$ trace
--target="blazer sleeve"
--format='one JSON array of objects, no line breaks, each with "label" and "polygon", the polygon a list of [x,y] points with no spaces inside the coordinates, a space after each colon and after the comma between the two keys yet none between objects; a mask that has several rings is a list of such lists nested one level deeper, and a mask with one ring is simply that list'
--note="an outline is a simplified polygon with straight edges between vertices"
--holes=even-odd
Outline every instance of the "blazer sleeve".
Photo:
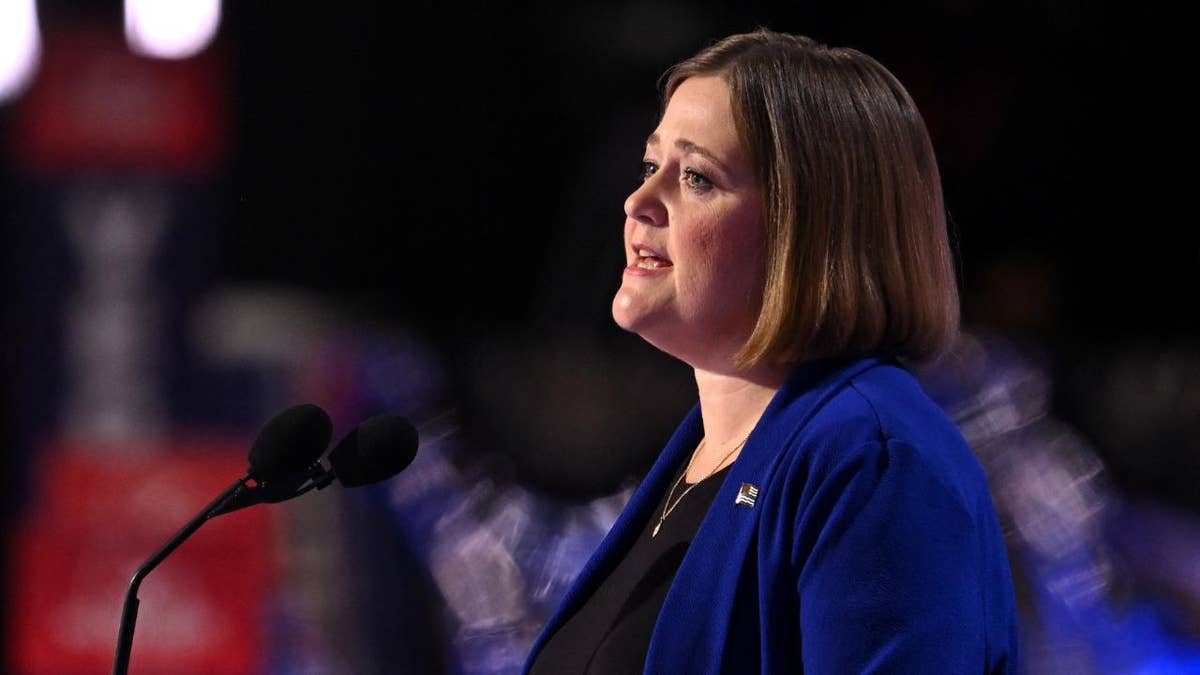
[{"label": "blazer sleeve", "polygon": [[793,561],[798,569],[801,656],[806,673],[885,672],[980,673],[986,669],[987,608],[982,587],[986,580],[982,529],[975,523],[978,486],[971,476],[957,476],[933,457],[906,443],[892,439],[875,441],[842,456],[806,488],[796,515]]}]

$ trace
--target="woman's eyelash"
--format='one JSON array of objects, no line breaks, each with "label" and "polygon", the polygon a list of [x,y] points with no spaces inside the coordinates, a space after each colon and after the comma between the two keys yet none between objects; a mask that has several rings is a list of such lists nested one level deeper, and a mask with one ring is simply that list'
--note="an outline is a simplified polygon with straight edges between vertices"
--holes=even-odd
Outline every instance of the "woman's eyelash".
[{"label": "woman's eyelash", "polygon": [[713,186],[711,180],[701,173],[693,169],[685,169],[684,173],[685,181],[691,188],[699,190],[705,190]]},{"label": "woman's eyelash", "polygon": [[640,179],[644,181],[656,172],[658,168],[654,162],[647,160],[643,160],[641,163],[639,174]]},{"label": "woman's eyelash", "polygon": [[[689,188],[698,191],[705,191],[713,186],[712,181],[706,176],[700,172],[694,169],[684,169],[681,179]],[[656,173],[659,168],[657,164],[649,160],[643,160],[640,166],[639,177],[643,182]]]}]

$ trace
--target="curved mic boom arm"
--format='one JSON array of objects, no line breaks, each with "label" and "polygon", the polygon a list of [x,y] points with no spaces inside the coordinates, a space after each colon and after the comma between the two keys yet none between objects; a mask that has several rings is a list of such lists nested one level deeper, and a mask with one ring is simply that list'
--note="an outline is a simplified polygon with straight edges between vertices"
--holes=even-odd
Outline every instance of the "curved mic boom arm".
[{"label": "curved mic boom arm", "polygon": [[139,604],[137,592],[143,579],[180,545],[208,520],[225,512],[226,505],[238,498],[244,491],[251,489],[247,484],[251,477],[251,473],[247,472],[213,500],[208,506],[189,522],[162,547],[145,561],[137,570],[132,578],[125,596],[120,625],[113,668],[113,675],[127,675],[133,636]]}]

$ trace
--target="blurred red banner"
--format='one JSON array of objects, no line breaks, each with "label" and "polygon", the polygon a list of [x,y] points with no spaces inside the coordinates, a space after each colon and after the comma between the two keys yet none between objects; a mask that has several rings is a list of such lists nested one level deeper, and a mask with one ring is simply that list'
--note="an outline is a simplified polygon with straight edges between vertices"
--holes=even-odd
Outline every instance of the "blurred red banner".
[{"label": "blurred red banner", "polygon": [[[10,539],[8,632],[10,672],[25,674],[111,673],[124,592],[136,568],[228,485],[245,472],[245,440],[225,441],[175,441],[120,448],[61,442],[43,452],[33,507]],[[208,522],[146,578],[139,593],[141,603],[132,650],[130,673],[261,673],[267,658],[267,609],[273,583],[275,540],[270,507],[241,510]]]},{"label": "blurred red banner", "polygon": [[101,26],[62,27],[48,32],[41,71],[15,111],[11,147],[20,165],[27,169],[60,172],[119,169],[169,171],[192,173],[211,170],[226,150],[228,130],[224,73],[218,49],[210,49],[193,58],[177,61],[146,58],[131,53],[121,40],[120,32],[105,24]]}]

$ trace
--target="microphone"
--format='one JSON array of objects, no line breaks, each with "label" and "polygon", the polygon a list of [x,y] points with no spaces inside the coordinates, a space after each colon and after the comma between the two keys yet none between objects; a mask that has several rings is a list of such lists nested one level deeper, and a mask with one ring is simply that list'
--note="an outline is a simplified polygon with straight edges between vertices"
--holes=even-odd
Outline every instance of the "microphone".
[{"label": "microphone", "polygon": [[332,424],[328,415],[320,407],[313,404],[299,404],[277,415],[266,423],[255,440],[248,454],[251,477],[258,482],[266,482],[290,476],[303,470],[318,460],[327,447],[332,435]]},{"label": "microphone", "polygon": [[137,592],[143,579],[180,545],[208,520],[229,511],[227,507],[246,491],[253,489],[247,484],[251,481],[264,487],[299,472],[316,463],[328,444],[332,434],[332,424],[327,414],[318,405],[300,404],[279,413],[265,424],[251,447],[248,458],[250,466],[244,475],[235,481],[138,568],[132,578],[125,597],[117,643],[113,671],[114,675],[126,675],[139,603]]},{"label": "microphone", "polygon": [[[318,459],[320,452],[290,455],[286,468],[264,474],[263,479],[234,495],[212,515],[220,515],[261,503],[276,503],[294,498],[314,489],[323,489],[336,480],[346,487],[356,487],[381,481],[396,475],[413,461],[418,445],[418,434],[410,422],[402,417],[384,414],[372,418],[354,428],[331,451],[328,458],[331,469],[327,469]],[[308,463],[292,461],[291,457],[312,458]],[[251,449],[251,466],[255,465],[255,450]]]},{"label": "microphone", "polygon": [[133,577],[125,597],[113,671],[113,675],[126,675],[139,602],[137,594],[141,581],[175,549],[209,519],[256,504],[287,501],[313,489],[323,489],[337,479],[346,487],[356,487],[381,481],[396,475],[413,461],[418,447],[418,434],[410,422],[402,417],[385,414],[374,417],[356,427],[334,447],[329,456],[330,469],[326,469],[320,459],[332,436],[332,424],[324,410],[314,404],[301,404],[279,413],[265,424],[248,453],[249,469],[140,567]]},{"label": "microphone", "polygon": [[418,434],[412,424],[404,418],[386,414],[371,418],[354,429],[331,451],[328,459],[333,472],[344,487],[356,487],[382,481],[399,473],[413,461],[418,447]]}]

